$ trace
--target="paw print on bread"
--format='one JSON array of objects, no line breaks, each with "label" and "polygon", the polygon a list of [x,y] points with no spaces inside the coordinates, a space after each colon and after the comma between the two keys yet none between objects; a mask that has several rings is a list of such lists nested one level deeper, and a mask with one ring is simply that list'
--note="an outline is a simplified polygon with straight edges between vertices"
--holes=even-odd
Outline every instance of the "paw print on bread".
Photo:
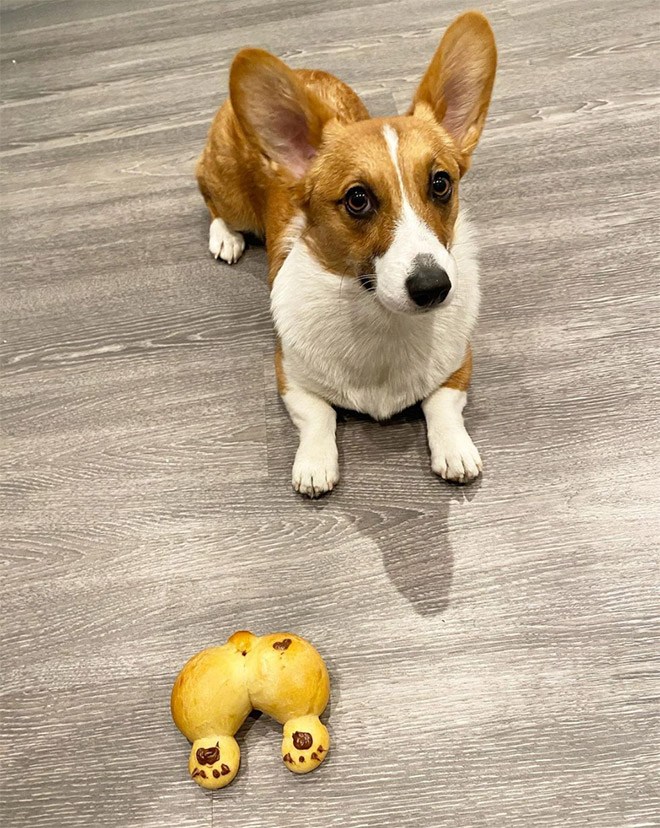
[{"label": "paw print on bread", "polygon": [[189,757],[189,772],[192,778],[201,786],[210,789],[216,789],[225,786],[231,782],[238,771],[240,763],[240,751],[237,743],[232,736],[219,736],[195,740]]},{"label": "paw print on bread", "polygon": [[328,731],[319,719],[329,700],[329,677],[321,656],[308,641],[291,633],[280,633],[258,637],[249,632],[237,632],[224,645],[204,650],[192,657],[180,672],[172,689],[171,710],[175,725],[193,743],[188,764],[190,775],[201,787],[218,790],[230,783],[238,771],[240,763],[240,750],[234,736],[252,709],[260,710],[283,725],[282,759],[287,768],[296,773],[306,773],[316,768],[326,758],[330,745]]},{"label": "paw print on bread", "polygon": [[305,773],[317,767],[324,759],[329,748],[329,736],[327,730],[317,716],[309,715],[290,719],[284,724],[284,735],[282,747],[283,759],[291,771],[298,773]]}]

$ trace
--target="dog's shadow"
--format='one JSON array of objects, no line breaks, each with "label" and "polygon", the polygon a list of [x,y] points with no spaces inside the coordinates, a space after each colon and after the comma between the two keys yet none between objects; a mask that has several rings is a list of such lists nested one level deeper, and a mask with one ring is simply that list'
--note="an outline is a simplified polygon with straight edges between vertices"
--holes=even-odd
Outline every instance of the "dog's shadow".
[{"label": "dog's shadow", "polygon": [[[383,424],[375,423],[370,417],[342,410],[338,411],[338,421],[344,438],[353,430],[360,431],[350,440],[355,446],[355,440],[372,444],[373,456],[384,456],[386,465],[391,460],[399,487],[402,473],[416,479],[404,493],[393,490],[391,501],[371,508],[379,511],[375,519],[362,522],[359,533],[378,547],[381,551],[385,573],[393,586],[410,604],[416,613],[422,616],[435,616],[445,612],[450,602],[454,563],[448,518],[452,506],[472,500],[480,489],[480,478],[468,485],[462,486],[440,480],[431,472],[424,419],[419,405],[402,412]],[[397,457],[402,458],[403,471],[398,467]],[[396,438],[390,442],[389,431],[396,434]]]}]

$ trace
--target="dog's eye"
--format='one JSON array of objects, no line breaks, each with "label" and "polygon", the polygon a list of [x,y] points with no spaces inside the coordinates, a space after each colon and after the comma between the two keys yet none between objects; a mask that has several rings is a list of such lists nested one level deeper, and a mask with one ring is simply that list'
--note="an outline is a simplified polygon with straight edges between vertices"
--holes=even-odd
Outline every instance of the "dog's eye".
[{"label": "dog's eye", "polygon": [[443,171],[439,171],[432,174],[431,185],[431,190],[433,197],[443,203],[447,203],[451,197],[452,191],[452,182],[448,173]]},{"label": "dog's eye", "polygon": [[353,186],[346,193],[343,200],[346,209],[352,216],[363,216],[369,213],[373,210],[373,206],[371,198],[369,194],[365,188],[360,186]]}]

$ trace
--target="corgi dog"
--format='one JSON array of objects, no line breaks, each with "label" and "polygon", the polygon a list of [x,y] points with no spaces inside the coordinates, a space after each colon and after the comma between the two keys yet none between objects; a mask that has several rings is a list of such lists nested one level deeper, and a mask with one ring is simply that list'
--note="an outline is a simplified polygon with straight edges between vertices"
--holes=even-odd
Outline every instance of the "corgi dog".
[{"label": "corgi dog", "polygon": [[213,256],[231,264],[242,256],[245,232],[264,238],[268,253],[272,313],[277,337],[275,365],[279,391],[300,438],[291,476],[295,491],[314,498],[332,489],[339,480],[335,406],[355,410],[382,421],[420,400],[426,420],[432,472],[447,480],[464,483],[481,474],[481,458],[465,428],[463,414],[472,367],[470,343],[479,308],[478,270],[472,229],[459,205],[459,184],[482,132],[491,96],[497,60],[494,36],[485,16],[469,11],[450,24],[416,91],[407,115],[373,119],[355,92],[335,77],[319,70],[293,70],[274,56],[259,49],[244,49],[232,61],[228,98],[216,115],[197,168],[197,181],[211,216],[209,247]]}]

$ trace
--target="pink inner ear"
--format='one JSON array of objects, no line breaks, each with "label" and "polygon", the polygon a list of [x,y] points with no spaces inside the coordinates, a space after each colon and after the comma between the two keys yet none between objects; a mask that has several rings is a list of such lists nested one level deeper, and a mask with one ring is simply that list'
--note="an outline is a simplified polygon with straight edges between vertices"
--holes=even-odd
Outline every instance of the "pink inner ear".
[{"label": "pink inner ear", "polygon": [[464,134],[470,125],[472,111],[478,101],[473,79],[466,73],[451,73],[445,81],[443,91],[443,97],[446,103],[446,111],[441,124],[452,135],[459,140]]},{"label": "pink inner ear", "polygon": [[274,112],[270,118],[269,129],[272,145],[279,158],[296,177],[301,177],[316,154],[315,148],[309,142],[309,129],[304,114],[300,110],[283,108]]}]

